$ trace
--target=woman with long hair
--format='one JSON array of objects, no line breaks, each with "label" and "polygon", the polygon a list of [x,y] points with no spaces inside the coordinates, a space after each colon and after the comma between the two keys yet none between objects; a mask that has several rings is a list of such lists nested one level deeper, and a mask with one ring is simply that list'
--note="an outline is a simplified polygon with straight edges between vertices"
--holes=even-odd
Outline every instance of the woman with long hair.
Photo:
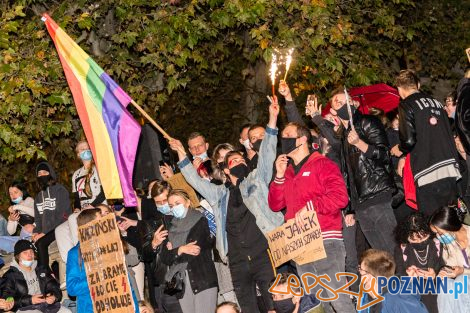
[{"label": "woman with long hair", "polygon": [[168,237],[168,243],[163,245],[162,260],[165,264],[169,265],[169,269],[164,279],[168,282],[174,281],[179,279],[184,281],[184,289],[178,296],[183,313],[199,313],[214,312],[216,307],[217,297],[217,276],[212,257],[213,238],[211,237],[207,220],[199,210],[192,208],[190,199],[187,193],[181,190],[172,190],[168,196],[168,201],[173,217],[169,228]]},{"label": "woman with long hair", "polygon": [[[470,226],[463,224],[455,207],[446,206],[439,209],[431,216],[430,223],[430,227],[444,248],[442,255],[445,264],[438,273],[439,277],[447,277],[448,284],[448,288],[451,289],[457,284],[463,285],[466,281],[468,286],[464,286],[465,289],[470,288],[470,257]],[[468,303],[470,303],[470,295],[466,294],[461,294],[457,300],[451,294],[438,294],[438,304],[439,312],[464,312],[468,310]]]},{"label": "woman with long hair", "polygon": [[[73,213],[69,215],[67,220],[56,228],[55,235],[58,247],[61,257],[66,264],[68,251],[78,243],[78,235],[77,217],[80,210],[92,208],[100,204],[107,204],[98,174],[95,166],[90,148],[86,140],[77,143],[75,150],[78,158],[81,160],[83,166],[74,172],[72,177]],[[63,276],[60,280],[63,281]]]},{"label": "woman with long hair", "polygon": [[[434,236],[425,217],[419,213],[413,213],[404,222],[398,225],[395,230],[395,236],[398,244],[395,249],[396,274],[400,276],[405,276],[422,277],[426,279],[435,279],[436,275],[444,264],[442,257],[442,245]],[[436,313],[438,312],[436,295],[426,294],[421,296],[422,301],[430,313]]]},{"label": "woman with long hair", "polygon": [[82,167],[75,171],[72,177],[72,190],[74,198],[74,209],[78,209],[94,207],[99,204],[104,203],[106,204],[106,200],[102,186],[93,160],[93,156],[87,141],[83,140],[78,143],[75,150],[83,165]]},{"label": "woman with long hair", "polygon": [[[8,190],[9,192],[10,202],[8,222],[0,215],[0,249],[8,253],[14,252],[13,251],[15,243],[20,239],[31,238],[34,228],[34,200],[28,193],[24,185],[19,182],[15,181],[10,184]],[[21,225],[21,231],[19,236],[13,236],[17,231],[18,225]]]},{"label": "woman with long hair", "polygon": [[22,233],[24,232],[25,236],[31,236],[34,226],[34,200],[29,194],[24,184],[17,181],[13,181],[8,188],[10,199],[11,206],[8,208],[9,214],[8,222],[7,226],[7,230],[10,235],[14,235],[17,230],[17,226],[20,225],[22,229]]}]

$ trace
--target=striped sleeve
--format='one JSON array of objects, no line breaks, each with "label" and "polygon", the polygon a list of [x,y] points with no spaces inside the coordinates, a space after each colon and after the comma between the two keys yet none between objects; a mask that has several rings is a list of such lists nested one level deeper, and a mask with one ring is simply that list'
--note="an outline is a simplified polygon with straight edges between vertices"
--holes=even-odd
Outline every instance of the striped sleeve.
[{"label": "striped sleeve", "polygon": [[308,211],[312,211],[314,210],[314,206],[312,201],[310,199],[308,202],[307,200],[306,206]]},{"label": "striped sleeve", "polygon": [[333,230],[329,231],[322,231],[322,235],[324,240],[328,239],[337,240],[341,240],[343,239],[343,235],[341,230]]},{"label": "striped sleeve", "polygon": [[274,183],[279,184],[284,184],[285,180],[285,177],[280,178],[276,177],[275,176]]}]

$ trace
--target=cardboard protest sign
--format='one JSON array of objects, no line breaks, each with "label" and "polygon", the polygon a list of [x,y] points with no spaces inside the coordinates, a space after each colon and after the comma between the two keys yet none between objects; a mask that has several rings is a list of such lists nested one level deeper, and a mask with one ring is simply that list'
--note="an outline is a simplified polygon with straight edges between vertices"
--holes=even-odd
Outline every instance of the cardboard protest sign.
[{"label": "cardboard protest sign", "polygon": [[83,259],[94,310],[95,313],[107,312],[120,313],[130,313],[135,311],[134,306],[124,253],[119,231],[114,214],[108,214],[106,216],[88,223],[83,226],[79,227],[79,237],[81,254]]},{"label": "cardboard protest sign", "polygon": [[275,268],[276,267],[290,260],[293,260],[300,265],[326,258],[326,254],[323,243],[323,238],[317,216],[315,211],[310,211],[306,213],[303,219],[304,230],[297,226],[295,219],[291,219],[281,226],[272,231],[267,233],[268,241]]}]

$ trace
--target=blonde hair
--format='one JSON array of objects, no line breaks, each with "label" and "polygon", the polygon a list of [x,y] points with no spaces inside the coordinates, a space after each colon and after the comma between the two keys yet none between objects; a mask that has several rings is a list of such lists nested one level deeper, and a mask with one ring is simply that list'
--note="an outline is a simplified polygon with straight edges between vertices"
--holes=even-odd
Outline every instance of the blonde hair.
[{"label": "blonde hair", "polygon": [[[94,167],[94,163],[93,158],[90,163],[90,164],[89,168],[85,168],[86,172],[85,173],[85,186],[84,190],[85,194],[89,197],[92,197],[93,195],[92,193],[90,184],[91,178],[92,177],[94,173],[93,169]],[[80,145],[85,143],[89,148],[89,145],[87,141],[86,140],[82,140],[78,142],[75,149],[76,153],[78,153],[78,148]]]},{"label": "blonde hair", "polygon": [[181,189],[174,189],[170,191],[168,195],[168,199],[172,196],[178,196],[190,202],[190,208],[194,208],[194,207],[189,196],[187,192]]}]

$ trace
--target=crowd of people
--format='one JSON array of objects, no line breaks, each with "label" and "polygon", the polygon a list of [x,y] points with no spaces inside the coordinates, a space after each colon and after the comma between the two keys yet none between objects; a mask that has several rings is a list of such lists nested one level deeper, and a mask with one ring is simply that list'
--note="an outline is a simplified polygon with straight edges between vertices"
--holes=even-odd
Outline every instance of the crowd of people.
[{"label": "crowd of people", "polygon": [[[401,100],[398,109],[387,114],[371,108],[369,114],[363,114],[358,102],[350,100],[343,87],[332,91],[328,115],[322,115],[322,106],[315,96],[309,96],[304,113],[311,121],[305,122],[286,81],[281,81],[278,92],[269,105],[267,125],[247,124],[240,128],[239,143],[220,143],[212,149],[203,134],[194,131],[187,140],[187,147],[175,137],[167,142],[178,158],[177,164],[160,164],[158,169],[163,179],[151,181],[144,190],[137,190],[138,206],[128,207],[105,197],[91,151],[86,140],[77,144],[76,153],[83,165],[73,175],[71,181],[72,198],[65,186],[59,183],[54,170],[48,162],[40,162],[35,169],[39,191],[33,199],[22,184],[14,181],[9,187],[10,205],[8,220],[0,219],[0,248],[5,254],[13,253],[14,257],[0,284],[0,310],[28,312],[94,312],[80,249],[78,227],[110,213],[115,213],[121,236],[136,312],[203,313],[273,313],[356,312],[357,304],[371,303],[380,295],[384,300],[360,312],[465,312],[470,302],[470,295],[463,294],[458,300],[447,294],[392,294],[386,288],[378,290],[377,277],[410,276],[433,280],[437,277],[447,277],[450,285],[469,284],[470,264],[470,228],[466,208],[470,199],[469,179],[470,123],[467,118],[470,107],[470,69],[455,92],[449,94],[444,104],[421,91],[418,76],[412,70],[402,70],[395,81]],[[291,261],[277,268],[273,264],[266,234],[292,219],[302,229],[302,220],[311,211],[315,212],[321,229],[325,258],[304,265]],[[302,276],[307,273],[330,276],[329,289],[316,285],[309,294],[287,293],[290,275]],[[333,296],[332,291],[348,284],[347,277],[335,278],[335,273],[352,272],[363,279],[349,286],[351,291],[367,290],[361,298],[342,293],[335,301],[319,301]],[[65,268],[51,269],[49,257],[50,246],[55,241]],[[278,119],[282,109],[288,120],[282,127]],[[69,300],[61,304],[63,293]],[[279,272],[275,288],[270,290]]]}]

